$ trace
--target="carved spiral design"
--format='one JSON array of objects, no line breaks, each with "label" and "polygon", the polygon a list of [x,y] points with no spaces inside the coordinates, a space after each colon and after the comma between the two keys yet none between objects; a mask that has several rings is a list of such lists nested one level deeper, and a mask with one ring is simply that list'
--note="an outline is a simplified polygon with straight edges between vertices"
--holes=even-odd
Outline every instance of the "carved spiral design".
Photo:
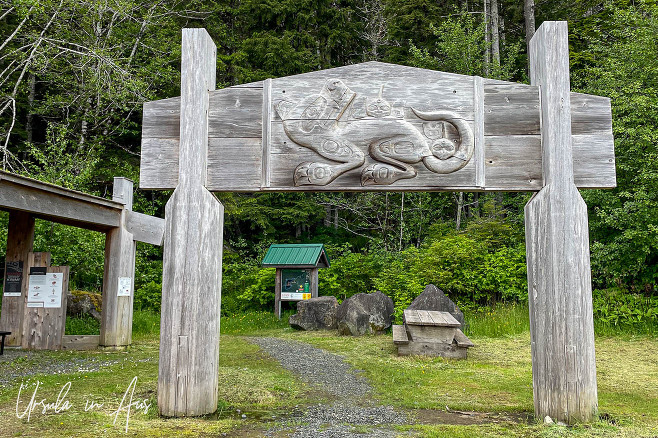
[{"label": "carved spiral design", "polygon": [[433,155],[429,156],[423,157],[423,162],[428,169],[436,173],[442,174],[446,174],[454,172],[464,167],[471,160],[474,150],[474,135],[468,123],[461,117],[455,113],[448,111],[423,112],[412,108],[412,110],[416,116],[423,120],[432,121],[447,121],[457,128],[460,138],[459,146],[455,145],[451,140],[444,138],[440,139],[432,145],[431,151]]}]

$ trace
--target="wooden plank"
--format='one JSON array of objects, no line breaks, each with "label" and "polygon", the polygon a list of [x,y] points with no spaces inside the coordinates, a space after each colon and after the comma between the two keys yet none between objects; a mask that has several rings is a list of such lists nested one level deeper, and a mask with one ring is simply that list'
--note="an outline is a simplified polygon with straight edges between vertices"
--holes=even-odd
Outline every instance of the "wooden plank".
[{"label": "wooden plank", "polygon": [[[261,167],[262,146],[260,138],[210,138],[208,144],[208,177],[206,186],[213,191],[256,191],[260,189],[262,176]],[[211,172],[211,169],[219,169],[224,169],[220,172]]]},{"label": "wooden plank", "polygon": [[541,136],[526,136],[516,135],[514,136],[485,136],[485,161],[487,186],[493,188],[515,190],[521,188],[525,190],[539,190],[543,185],[541,161]]},{"label": "wooden plank", "polygon": [[[474,120],[473,105],[473,78],[468,76],[377,62],[367,62],[365,63],[273,79],[272,84],[272,98],[274,106],[283,100],[297,102],[319,92],[328,80],[341,80],[359,96],[376,98],[383,86],[382,97],[395,108],[405,105],[412,105],[417,109],[423,111],[437,110],[437,102],[440,102],[441,109],[457,112],[468,120]],[[274,120],[280,120],[279,115],[275,114]]]},{"label": "wooden plank", "polygon": [[154,245],[161,246],[164,236],[164,219],[128,210],[126,212],[126,230],[133,235],[132,236],[135,241],[148,243]]},{"label": "wooden plank", "polygon": [[484,85],[484,136],[536,135],[540,133],[539,87],[520,84],[508,84],[504,85]]},{"label": "wooden plank", "polygon": [[572,135],[584,135],[588,134],[595,135],[599,134],[612,136],[612,120],[610,99],[606,97],[571,92],[570,94]]},{"label": "wooden plank", "polygon": [[[12,332],[5,339],[5,346],[20,346],[22,341],[24,310],[29,276],[28,257],[33,248],[35,224],[34,217],[27,213],[18,211],[11,211],[9,217],[4,274],[5,274],[2,303],[2,310],[0,314],[0,330]],[[20,263],[22,270],[22,280],[20,292],[17,296],[7,292],[7,285],[6,280],[8,263]]]},{"label": "wooden plank", "polygon": [[179,159],[179,139],[155,137],[149,138],[142,136],[140,168],[140,180],[139,185],[141,189],[150,189],[157,190],[174,189],[178,183]]},{"label": "wooden plank", "polygon": [[[302,190],[325,191],[348,190],[358,191],[409,190],[425,190],[444,187],[476,187],[476,164],[472,158],[465,167],[453,173],[445,174],[439,174],[431,171],[422,163],[412,164],[418,175],[413,178],[399,180],[390,185],[369,185],[363,186],[361,182],[364,169],[379,162],[366,153],[367,145],[360,145],[360,149],[365,155],[364,164],[341,175],[329,184],[322,186],[295,186],[294,179],[295,170],[302,162],[321,162],[332,163],[310,149],[299,145],[291,141],[287,135],[281,122],[272,122],[272,138],[270,163],[271,167],[271,187],[293,191]],[[365,138],[378,132],[376,125],[369,125],[364,123],[363,129],[359,128],[364,134]],[[422,126],[422,124],[409,123],[414,126]],[[469,122],[469,126],[473,129],[473,122]]]},{"label": "wooden plank", "polygon": [[428,311],[429,316],[435,321],[435,325],[439,325],[449,327],[459,327],[462,325],[448,312],[432,311]]},{"label": "wooden plank", "polygon": [[450,359],[467,359],[467,348],[461,347],[455,344],[448,344],[425,342],[408,342],[410,343],[398,345],[398,356],[417,355],[435,357],[442,357]]},{"label": "wooden plank", "polygon": [[[21,345],[22,349],[43,349],[46,344],[42,327],[45,312],[43,307],[27,307],[29,286],[29,278],[30,268],[35,267],[50,267],[51,258],[51,254],[46,252],[29,252],[25,269],[27,274],[23,309],[24,310]],[[64,288],[63,295],[66,295]]]},{"label": "wooden plank", "polygon": [[421,324],[422,322],[416,310],[410,309],[405,309],[403,313],[404,321],[407,325],[414,324]]},{"label": "wooden plank", "polygon": [[[263,88],[233,87],[210,93],[209,138],[260,139],[263,145],[261,158],[240,161],[241,147],[237,141],[233,145],[236,149],[221,151],[228,157],[235,157],[233,162],[221,163],[218,159],[207,167],[209,182],[206,186],[210,191],[321,191],[344,190],[348,191],[497,190],[538,190],[536,162],[541,162],[540,150],[529,149],[526,155],[528,160],[501,167],[481,159],[489,137],[517,137],[517,142],[523,139],[530,141],[529,148],[539,142],[539,100],[538,87],[444,73],[379,63],[367,63],[266,81]],[[394,128],[378,126],[376,118],[364,117],[365,103],[377,98],[380,91],[391,108],[390,126],[394,126],[404,115],[406,119],[414,107],[424,111],[449,110],[468,120],[474,134],[474,156],[466,167],[453,173],[439,174],[430,171],[420,162],[412,165],[418,173],[416,177],[400,180],[390,185],[361,186],[361,177],[363,168],[377,163],[369,155],[367,141],[358,147],[367,157],[363,165],[346,173],[325,186],[294,186],[293,175],[298,165],[304,162],[333,163],[308,148],[294,143],[283,130],[277,108],[282,104],[293,105],[320,92],[328,79],[340,79],[355,96],[338,122],[345,125],[350,119],[356,133],[362,131],[367,138]],[[574,135],[592,135],[591,147],[573,148],[575,161],[600,161],[596,170],[587,174],[587,168],[577,167],[574,177],[577,185],[583,188],[607,188],[613,185],[614,163],[601,161],[600,156],[613,154],[614,148],[610,131],[611,121],[609,98],[570,93],[575,106],[572,112]],[[166,100],[155,106],[145,106],[144,118],[148,125],[143,137],[140,187],[155,189],[174,188],[177,182],[177,141],[167,137],[176,127],[159,130],[158,124],[172,124],[172,116],[168,112],[174,101]],[[251,179],[236,179],[233,184],[227,186],[228,175],[250,175],[256,165],[261,171],[261,183],[256,187]],[[424,121],[411,119],[406,120],[422,134]],[[159,117],[159,122],[150,121]]]},{"label": "wooden plank", "polygon": [[76,192],[72,192],[75,196],[71,196],[62,191],[50,190],[46,187],[34,187],[24,184],[19,180],[12,181],[3,175],[0,181],[0,208],[27,212],[54,222],[64,222],[82,228],[103,231],[120,225],[121,204],[100,202],[90,197],[88,198],[78,197]]},{"label": "wooden plank", "polygon": [[270,187],[271,176],[270,172],[271,168],[270,158],[271,136],[271,125],[273,116],[271,83],[271,79],[264,80],[263,96],[262,105],[263,103],[262,114],[262,140],[261,183],[262,187]]},{"label": "wooden plank", "polygon": [[483,78],[476,76],[474,78],[474,131],[475,147],[474,156],[476,167],[475,184],[479,187],[484,188],[486,184],[485,157],[485,142],[484,138],[485,134],[485,110],[484,87]]},{"label": "wooden plank", "polygon": [[93,350],[99,348],[99,335],[64,335],[62,339],[62,349],[67,350]]},{"label": "wooden plank", "polygon": [[165,234],[163,250],[163,286],[158,384],[158,408],[162,416],[191,416],[212,413],[217,409],[218,393],[219,338],[223,228],[223,206],[206,188],[206,165],[208,154],[208,93],[215,88],[216,47],[204,29],[183,29],[181,78],[181,113],[179,161],[179,183],[165,207]]},{"label": "wooden plank", "polygon": [[451,344],[453,341],[456,328],[454,327],[436,326],[413,324],[409,324],[407,321],[406,326],[410,340],[414,342],[425,342],[438,343]]},{"label": "wooden plank", "polygon": [[569,78],[567,22],[544,22],[530,42],[530,73],[532,84],[540,86],[542,109],[542,141],[544,188],[529,201],[525,209],[526,244],[528,273],[534,400],[536,417],[543,418],[547,415],[555,420],[569,423],[594,421],[597,417],[597,395],[592,306],[587,208],[574,183]]},{"label": "wooden plank", "polygon": [[[48,273],[61,273],[63,277],[62,286],[61,306],[56,308],[49,307],[25,308],[25,313],[24,336],[22,342],[22,349],[51,350],[57,350],[62,348],[62,339],[64,335],[66,315],[69,278],[69,266],[50,266],[46,268]],[[41,260],[44,262],[49,261],[49,255]]]},{"label": "wooden plank", "polygon": [[426,310],[416,310],[418,316],[420,320],[420,325],[428,325],[432,326],[436,325],[431,317]]},{"label": "wooden plank", "polygon": [[263,120],[261,114],[263,103],[263,90],[259,88],[227,88],[222,90],[214,90],[209,93],[208,136],[211,138],[220,137],[224,138],[261,137]]},{"label": "wooden plank", "polygon": [[454,339],[456,343],[459,347],[474,347],[475,345],[460,329],[456,329],[454,337]]},{"label": "wooden plank", "polygon": [[614,149],[614,140],[612,133],[606,134],[602,132],[595,134],[586,134],[572,135],[572,143],[574,162],[574,184],[581,189],[586,188],[612,188],[616,187],[616,171]]},{"label": "wooden plank", "polygon": [[406,329],[403,325],[393,325],[392,328],[393,340],[396,345],[409,343],[409,340],[407,334]]},{"label": "wooden plank", "polygon": [[[124,225],[110,230],[106,235],[102,301],[102,317],[100,331],[100,345],[104,347],[124,347],[131,344],[132,334],[132,321],[134,294],[135,260],[136,243],[132,235]],[[123,223],[128,223],[129,207],[132,208],[133,185],[132,181],[122,178],[114,178],[113,199],[125,202],[124,219]],[[120,282],[129,282],[129,296],[120,295]]]},{"label": "wooden plank", "polygon": [[81,192],[69,189],[23,176],[4,171],[0,171],[0,181],[8,182],[28,188],[35,189],[39,191],[51,194],[58,195],[69,198],[88,203],[111,208],[122,208],[119,204],[111,200]]}]

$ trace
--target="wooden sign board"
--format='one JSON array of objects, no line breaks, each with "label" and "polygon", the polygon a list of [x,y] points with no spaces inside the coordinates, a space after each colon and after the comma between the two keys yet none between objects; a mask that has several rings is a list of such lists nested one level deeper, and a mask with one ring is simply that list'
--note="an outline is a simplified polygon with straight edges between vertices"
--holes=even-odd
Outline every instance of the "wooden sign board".
[{"label": "wooden sign board", "polygon": [[[479,190],[534,191],[543,188],[539,87],[376,62],[360,64],[209,91],[207,180],[206,187],[211,191],[255,192],[260,191],[399,191]],[[616,183],[610,100],[604,97],[571,93],[571,117],[575,184],[580,188],[612,188]],[[178,182],[180,119],[180,97],[144,103],[140,183],[141,189],[174,189]]]}]

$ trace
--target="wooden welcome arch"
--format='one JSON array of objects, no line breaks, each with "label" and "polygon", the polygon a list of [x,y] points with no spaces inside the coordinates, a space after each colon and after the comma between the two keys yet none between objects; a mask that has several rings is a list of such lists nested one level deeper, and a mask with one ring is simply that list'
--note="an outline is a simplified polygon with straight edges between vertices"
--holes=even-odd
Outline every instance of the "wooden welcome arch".
[{"label": "wooden welcome arch", "polygon": [[160,413],[167,416],[199,415],[215,411],[217,406],[223,207],[211,192],[308,191],[536,191],[525,209],[535,415],[568,422],[593,420],[597,413],[597,401],[587,211],[577,188],[612,188],[616,184],[610,101],[606,98],[570,92],[567,22],[544,22],[530,43],[531,86],[375,62],[365,63],[215,90],[216,47],[204,29],[183,29],[181,97],[145,103],[144,108],[140,188],[145,189],[175,189],[166,206],[158,404]]}]

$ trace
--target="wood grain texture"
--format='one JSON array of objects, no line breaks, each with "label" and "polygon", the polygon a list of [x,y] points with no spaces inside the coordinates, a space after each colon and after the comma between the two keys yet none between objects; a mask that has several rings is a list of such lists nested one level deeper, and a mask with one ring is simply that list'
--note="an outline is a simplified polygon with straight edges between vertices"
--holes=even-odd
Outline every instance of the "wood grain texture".
[{"label": "wood grain texture", "polygon": [[[133,182],[124,178],[114,178],[113,199],[124,204],[126,208],[122,212],[122,221],[121,226],[113,229],[106,233],[102,302],[102,314],[99,344],[104,347],[123,347],[131,344],[132,332],[132,321],[134,294],[135,260],[136,244],[132,234],[128,230],[127,226],[129,213],[128,207],[132,207],[133,189]],[[131,279],[130,296],[118,296],[119,277],[126,277]]]},{"label": "wood grain texture", "polygon": [[164,219],[128,210],[126,212],[126,222],[125,226],[127,231],[131,233],[135,241],[148,243],[154,245],[161,246],[164,236]]},{"label": "wood grain texture", "polygon": [[[200,415],[216,411],[217,405],[220,307],[221,297],[221,271],[223,232],[223,207],[213,195],[200,185],[184,188],[177,188],[167,204],[165,215],[166,224],[164,245],[162,309],[160,343],[160,360],[158,384],[158,404],[161,414],[167,416],[185,416]],[[186,358],[179,357],[179,353],[187,354]]]},{"label": "wood grain texture", "polygon": [[435,326],[411,324],[407,322],[406,327],[411,341],[416,342],[423,342],[438,343],[451,344],[454,338],[456,327]]},{"label": "wood grain texture", "polygon": [[595,421],[598,409],[594,341],[587,208],[574,183],[569,77],[567,22],[544,22],[530,42],[530,68],[532,84],[540,86],[542,107],[541,124],[544,187],[525,206],[526,243],[529,295],[534,402],[536,417],[543,418],[547,415],[555,420],[570,423]]},{"label": "wood grain texture", "polygon": [[474,82],[474,138],[475,142],[474,151],[474,158],[476,166],[475,175],[475,185],[482,188],[486,186],[485,148],[485,112],[484,83],[483,78],[476,76],[473,78]]},{"label": "wood grain texture", "polygon": [[63,191],[48,190],[41,187],[32,187],[24,184],[19,180],[11,181],[3,177],[0,181],[0,209],[22,211],[30,213],[34,216],[51,221],[99,231],[105,231],[113,227],[119,226],[121,209],[120,205],[101,198],[85,197],[78,197],[76,192],[71,192],[72,196]]},{"label": "wood grain texture", "polygon": [[[529,158],[531,168],[523,170],[527,162],[515,163],[499,162],[497,166],[487,166],[482,156],[489,153],[479,145],[489,143],[489,137],[513,137],[512,143],[528,140],[528,150],[535,153],[533,136],[539,136],[539,87],[444,73],[380,63],[365,63],[356,65],[263,81],[263,87],[245,85],[211,92],[208,136],[212,145],[213,138],[233,138],[221,150],[222,155],[234,158],[224,163],[217,160],[208,163],[206,187],[212,191],[293,191],[446,190],[539,190],[534,163],[542,160],[540,153]],[[388,186],[361,186],[361,169],[374,163],[365,150],[367,160],[362,167],[349,171],[330,184],[319,186],[294,186],[294,171],[300,163],[308,161],[332,163],[310,149],[286,147],[293,141],[283,132],[280,115],[272,107],[283,103],[293,104],[320,92],[327,79],[341,79],[356,95],[353,106],[358,107],[366,99],[374,99],[379,91],[393,108],[403,109],[408,113],[411,107],[427,111],[450,110],[467,119],[474,131],[476,144],[473,162],[453,174],[436,176],[420,163],[412,165],[419,172],[417,177],[398,181]],[[616,186],[614,162],[603,162],[600,157],[614,154],[609,98],[571,93],[573,129],[574,136],[587,135],[589,143],[573,150],[575,161],[599,163],[593,171],[581,166],[575,168],[574,180],[580,188],[607,188]],[[176,100],[167,99],[144,105],[145,128],[143,137],[140,187],[148,189],[174,188],[177,183],[177,139],[168,136],[177,129],[166,107],[176,109]],[[244,143],[261,142],[261,158],[253,158],[250,147],[243,161]],[[253,172],[259,168],[261,173],[260,184],[256,187]],[[422,130],[422,123],[415,122],[416,127]]]},{"label": "wood grain texture", "polygon": [[393,340],[395,345],[403,344],[407,344],[409,341],[405,326],[403,325],[392,325],[392,330]]},{"label": "wood grain texture", "polygon": [[[50,253],[38,252],[31,252],[28,256],[28,274],[29,272],[29,267],[46,267],[48,273],[63,273],[61,307],[57,308],[31,307],[24,306],[23,334],[21,346],[24,349],[49,350],[61,349],[65,326],[69,272],[69,266],[64,266],[52,267],[50,264],[51,257]],[[27,293],[25,299],[27,303]]]},{"label": "wood grain texture", "polygon": [[454,339],[455,343],[460,347],[474,347],[475,345],[460,329],[456,329]]},{"label": "wood grain texture", "polygon": [[442,357],[452,359],[467,359],[467,347],[460,347],[455,343],[443,344],[445,343],[425,342],[410,342],[397,345],[399,356],[416,355],[435,357]]},{"label": "wood grain texture", "polygon": [[57,308],[26,308],[24,331],[24,336],[22,344],[22,348],[26,349],[49,350],[57,350],[62,348],[62,343],[65,327],[67,304],[67,295],[69,280],[69,266],[50,266],[47,271],[49,273],[63,273],[61,307]]},{"label": "wood grain texture", "polygon": [[[217,409],[222,250],[223,238],[223,206],[206,188],[206,163],[209,157],[208,142],[208,119],[209,91],[215,86],[216,49],[209,35],[202,29],[183,29],[180,137],[178,177],[178,185],[165,207],[165,233],[163,251],[163,283],[158,386],[158,406],[160,414],[166,416],[191,416],[212,413]],[[226,159],[221,153],[219,159]]]},{"label": "wood grain texture", "polygon": [[93,350],[99,348],[99,335],[64,335],[62,339],[62,349],[67,350]]},{"label": "wood grain texture", "polygon": [[[11,211],[9,217],[6,252],[5,262],[18,261],[23,262],[23,270],[21,292],[21,296],[11,296],[3,295],[2,300],[2,310],[0,314],[0,330],[12,332],[5,339],[5,346],[20,346],[22,341],[24,311],[29,277],[28,256],[33,248],[35,224],[34,217],[27,213],[19,211]],[[7,271],[5,263],[5,281]]]}]

